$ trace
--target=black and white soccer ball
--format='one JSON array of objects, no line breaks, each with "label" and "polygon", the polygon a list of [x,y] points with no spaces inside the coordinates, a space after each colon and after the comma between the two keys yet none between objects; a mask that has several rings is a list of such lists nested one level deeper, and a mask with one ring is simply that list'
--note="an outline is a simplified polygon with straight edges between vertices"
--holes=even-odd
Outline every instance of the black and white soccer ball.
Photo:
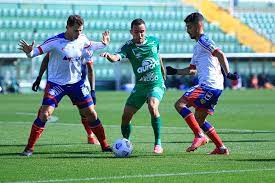
[{"label": "black and white soccer ball", "polygon": [[113,152],[115,156],[116,157],[124,158],[126,157],[130,157],[132,153],[133,149],[133,145],[132,144],[128,139],[122,138],[121,139],[117,139],[113,145],[112,150],[113,148]]}]

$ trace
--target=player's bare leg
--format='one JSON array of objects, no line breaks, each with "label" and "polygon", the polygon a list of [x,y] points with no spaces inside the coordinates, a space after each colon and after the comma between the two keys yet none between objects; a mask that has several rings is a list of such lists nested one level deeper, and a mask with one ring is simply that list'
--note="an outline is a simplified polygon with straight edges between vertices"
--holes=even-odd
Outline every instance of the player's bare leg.
[{"label": "player's bare leg", "polygon": [[96,112],[94,108],[94,105],[90,105],[90,106],[80,109],[79,110],[81,114],[82,115],[86,117],[89,122],[91,128],[94,133],[99,141],[103,152],[110,152],[112,151],[108,143],[106,138],[104,129],[100,120],[98,117]]},{"label": "player's bare leg", "polygon": [[197,110],[196,109],[195,116],[196,120],[197,120],[201,128],[213,142],[216,146],[216,148],[211,152],[208,154],[218,154],[229,155],[229,151],[224,145],[221,139],[217,133],[215,129],[210,123],[206,121],[206,118],[208,115],[207,111]]},{"label": "player's bare leg", "polygon": [[175,103],[175,107],[178,112],[184,119],[193,132],[195,136],[191,146],[186,149],[187,152],[191,152],[196,150],[199,147],[209,142],[208,141],[208,140],[203,133],[194,115],[189,109],[187,106],[188,102],[186,100],[184,96],[183,96]]},{"label": "player's bare leg", "polygon": [[158,107],[159,107],[159,103],[160,103],[158,99],[154,97],[150,97],[148,100],[148,107],[151,117],[151,123],[153,128],[155,139],[154,147],[153,152],[157,154],[161,154],[163,153],[163,149],[161,143],[161,136],[160,138],[161,130],[161,126],[162,124],[160,115]]},{"label": "player's bare leg", "polygon": [[25,148],[21,155],[26,156],[30,156],[32,155],[34,150],[34,146],[42,134],[43,131],[45,127],[46,122],[48,121],[53,112],[55,108],[51,106],[43,105],[39,109],[37,117],[33,123],[29,137],[27,146]]}]

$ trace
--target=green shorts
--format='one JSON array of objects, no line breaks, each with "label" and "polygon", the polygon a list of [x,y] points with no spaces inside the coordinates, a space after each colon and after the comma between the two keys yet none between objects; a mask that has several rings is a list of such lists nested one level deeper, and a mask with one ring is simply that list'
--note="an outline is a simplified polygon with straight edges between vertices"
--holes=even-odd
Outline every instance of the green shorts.
[{"label": "green shorts", "polygon": [[162,100],[165,90],[165,86],[160,85],[148,86],[140,85],[136,85],[132,91],[130,95],[127,100],[126,105],[127,105],[140,109],[142,106],[149,98],[154,97],[158,99],[160,101]]}]

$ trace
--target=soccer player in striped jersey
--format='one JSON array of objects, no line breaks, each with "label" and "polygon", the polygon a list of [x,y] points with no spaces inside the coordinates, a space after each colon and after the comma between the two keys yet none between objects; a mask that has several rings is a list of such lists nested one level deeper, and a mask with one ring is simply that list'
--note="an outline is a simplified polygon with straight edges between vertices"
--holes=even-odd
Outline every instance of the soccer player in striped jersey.
[{"label": "soccer player in striped jersey", "polygon": [[37,141],[40,137],[45,127],[46,123],[63,97],[63,96],[68,95],[71,100],[79,109],[80,114],[88,120],[89,124],[100,143],[103,152],[110,152],[112,150],[107,142],[103,126],[94,108],[93,100],[83,80],[81,79],[82,75],[82,65],[87,65],[88,69],[93,70],[93,66],[89,51],[87,48],[91,47],[91,43],[83,33],[84,21],[79,15],[70,15],[67,21],[66,32],[57,35],[47,40],[41,45],[33,49],[34,41],[30,45],[23,40],[20,40],[19,45],[19,49],[26,53],[30,58],[46,53],[50,53],[48,68],[48,79],[42,104],[37,117],[34,121],[29,138],[28,143],[22,155],[29,156],[33,154],[34,146]]},{"label": "soccer player in striped jersey", "polygon": [[123,137],[129,139],[132,128],[131,119],[132,121],[133,116],[142,106],[146,102],[148,103],[148,107],[151,117],[151,124],[153,128],[155,139],[153,152],[157,154],[163,153],[163,149],[161,144],[161,140],[160,133],[162,120],[159,111],[159,105],[163,97],[165,90],[164,79],[166,78],[165,69],[162,62],[161,58],[159,54],[159,43],[158,39],[152,36],[146,36],[146,29],[145,22],[141,19],[134,19],[131,24],[131,28],[130,32],[132,36],[132,39],[126,42],[117,53],[113,54],[106,52],[100,55],[106,58],[111,62],[115,62],[120,61],[125,58],[128,58],[132,66],[135,75],[136,81],[135,86],[130,95],[125,105],[124,110],[122,117],[121,130]]},{"label": "soccer player in striped jersey", "polygon": [[[203,25],[204,17],[199,13],[195,12],[187,16],[185,20],[187,31],[191,39],[195,39],[197,41],[194,47],[192,59],[189,67],[182,69],[178,69],[168,66],[166,68],[167,75],[191,75],[198,74],[199,84],[191,88],[174,104],[177,111],[185,120],[194,133],[195,137],[191,146],[186,149],[187,152],[195,151],[199,147],[209,142],[208,139],[203,133],[204,131],[217,147],[208,154],[219,154],[228,155],[229,151],[227,147],[225,147],[221,139],[214,128],[209,121],[205,121],[209,113],[211,116],[214,112],[214,109],[224,88],[223,82],[224,82],[222,71],[223,70],[228,79],[235,80],[239,79],[237,73],[231,74],[229,68],[229,64],[225,55],[220,49],[216,47],[213,41],[204,34]],[[195,108],[195,115],[189,109],[191,106]]]},{"label": "soccer player in striped jersey", "polygon": [[[95,76],[94,72],[85,65],[83,65],[82,68],[82,75],[81,79],[86,83],[85,81],[88,75],[88,77],[90,92],[90,93],[92,97],[94,105],[96,105],[95,85]],[[105,46],[109,44],[110,39],[109,32],[105,31],[102,35],[102,41],[100,42],[91,42],[91,46],[87,47],[89,48],[84,48],[89,50],[90,57],[92,56],[94,51],[105,48]],[[48,66],[49,59],[50,53],[49,53],[43,58],[39,71],[39,73],[35,81],[32,86],[32,90],[36,92],[38,90],[41,80],[42,77]],[[87,138],[88,144],[94,144],[98,145],[100,144],[92,131],[92,129],[90,128],[88,120],[83,116],[80,113],[81,117],[81,121],[83,125],[88,137]]]}]

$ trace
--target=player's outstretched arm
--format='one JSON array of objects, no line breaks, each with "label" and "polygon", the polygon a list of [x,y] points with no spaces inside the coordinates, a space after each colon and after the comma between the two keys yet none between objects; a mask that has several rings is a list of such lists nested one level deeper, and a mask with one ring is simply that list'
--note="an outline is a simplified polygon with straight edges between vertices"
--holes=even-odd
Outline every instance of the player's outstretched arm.
[{"label": "player's outstretched arm", "polygon": [[95,90],[95,75],[94,68],[92,63],[87,63],[86,65],[88,72],[88,79],[91,89],[91,90]]},{"label": "player's outstretched arm", "polygon": [[94,68],[92,63],[88,63],[86,64],[88,71],[88,78],[91,89],[91,91],[90,91],[92,99],[93,99],[94,105],[96,105],[96,101],[95,86],[95,77]]},{"label": "player's outstretched arm", "polygon": [[31,57],[30,54],[33,50],[33,48],[35,41],[32,42],[32,44],[28,44],[25,40],[20,40],[18,44],[19,48],[18,49],[26,53],[28,57]]},{"label": "player's outstretched arm", "polygon": [[119,56],[117,55],[113,55],[107,52],[103,52],[105,53],[101,53],[100,56],[105,58],[111,62],[115,62],[120,60]]},{"label": "player's outstretched arm", "polygon": [[232,74],[231,72],[230,74],[229,64],[227,59],[225,55],[221,50],[218,50],[216,51],[214,56],[218,58],[219,63],[220,63],[223,70],[227,78],[232,80],[236,80],[240,77],[239,76],[236,72]]},{"label": "player's outstretched arm", "polygon": [[46,70],[48,66],[49,58],[49,54],[47,54],[43,59],[39,70],[39,74],[36,79],[32,86],[32,90],[36,92],[37,92],[38,89],[43,75]]},{"label": "player's outstretched arm", "polygon": [[170,66],[168,66],[167,65],[166,70],[167,75],[184,75],[182,76],[187,75],[195,75],[196,73],[196,69],[191,68],[190,66],[183,69],[176,69]]}]

